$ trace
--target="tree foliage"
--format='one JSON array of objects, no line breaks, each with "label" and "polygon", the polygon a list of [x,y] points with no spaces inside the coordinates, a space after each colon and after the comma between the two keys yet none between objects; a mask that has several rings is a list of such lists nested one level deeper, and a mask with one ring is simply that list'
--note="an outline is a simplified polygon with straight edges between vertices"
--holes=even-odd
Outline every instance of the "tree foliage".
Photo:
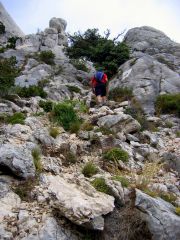
[{"label": "tree foliage", "polygon": [[109,29],[105,34],[105,36],[101,36],[98,29],[88,29],[82,34],[79,32],[73,34],[75,35],[69,35],[70,45],[67,49],[67,53],[70,58],[74,58],[76,59],[81,58],[85,58],[88,60],[93,62],[96,68],[100,68],[105,71],[108,75],[110,77],[114,75],[116,73],[119,66],[129,59],[129,49],[127,45],[123,42],[121,42],[117,41],[117,38],[112,39],[114,40],[109,39],[110,33]]},{"label": "tree foliage", "polygon": [[4,96],[4,95],[8,94],[8,92],[13,85],[14,87],[14,78],[18,76],[19,70],[16,66],[16,58],[14,57],[12,57],[8,59],[0,59],[0,96]]}]

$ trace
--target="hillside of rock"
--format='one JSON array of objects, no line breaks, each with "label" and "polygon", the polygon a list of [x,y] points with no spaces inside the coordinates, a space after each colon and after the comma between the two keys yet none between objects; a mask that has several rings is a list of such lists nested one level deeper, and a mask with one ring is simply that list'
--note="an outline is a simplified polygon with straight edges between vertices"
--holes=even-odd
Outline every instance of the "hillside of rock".
[{"label": "hillside of rock", "polygon": [[[180,89],[178,44],[174,43],[160,31],[147,27],[130,29],[124,40],[131,46],[131,59],[121,66],[117,75],[110,83],[111,89],[121,86],[132,87],[134,96],[139,100],[147,115],[134,108],[134,98],[123,101],[108,100],[104,106],[97,106],[89,85],[89,80],[95,70],[91,62],[79,60],[78,64],[84,64],[87,71],[78,69],[77,64],[65,55],[68,42],[66,31],[66,21],[60,18],[52,18],[49,22],[49,26],[44,31],[22,37],[15,42],[15,48],[6,47],[7,41],[0,46],[4,49],[0,54],[0,60],[7,64],[6,60],[16,56],[16,65],[18,69],[14,81],[15,85],[6,95],[1,92],[0,105],[0,240],[117,240],[180,240],[180,118],[174,114],[161,114],[154,116],[154,103],[157,96],[163,92],[177,93]],[[158,60],[160,56],[166,59],[169,63]],[[0,39],[5,39],[2,33]],[[3,9],[3,14],[8,14]],[[168,64],[173,65],[173,70]]]},{"label": "hillside of rock", "polygon": [[121,86],[133,88],[133,92],[136,97],[141,103],[144,109],[147,114],[153,114],[155,110],[154,109],[154,104],[156,99],[158,95],[165,93],[176,93],[180,92],[180,44],[174,42],[162,32],[153,28],[144,26],[144,27],[134,28],[128,31],[124,39],[125,41],[131,49],[131,59],[121,66],[120,66],[118,74],[112,80],[110,84],[110,88],[113,89]]}]

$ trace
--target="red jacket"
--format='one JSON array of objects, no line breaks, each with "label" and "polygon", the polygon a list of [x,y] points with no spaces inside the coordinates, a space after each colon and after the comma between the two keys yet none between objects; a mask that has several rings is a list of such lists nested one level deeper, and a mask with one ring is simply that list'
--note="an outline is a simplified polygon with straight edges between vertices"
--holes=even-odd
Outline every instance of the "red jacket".
[{"label": "red jacket", "polygon": [[[99,82],[97,82],[95,76],[93,76],[93,78],[91,80],[91,85],[93,88],[99,85]],[[104,73],[103,77],[101,81],[102,81],[102,83],[106,84],[108,81],[107,75]]]}]

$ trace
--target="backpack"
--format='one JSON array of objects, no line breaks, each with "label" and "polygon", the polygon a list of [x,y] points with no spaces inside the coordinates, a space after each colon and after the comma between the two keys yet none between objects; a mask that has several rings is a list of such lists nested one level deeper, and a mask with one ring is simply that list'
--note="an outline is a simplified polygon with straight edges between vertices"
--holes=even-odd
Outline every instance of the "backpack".
[{"label": "backpack", "polygon": [[94,76],[95,80],[96,78],[97,83],[104,83],[102,81],[104,74],[103,72],[99,71],[98,70]]}]

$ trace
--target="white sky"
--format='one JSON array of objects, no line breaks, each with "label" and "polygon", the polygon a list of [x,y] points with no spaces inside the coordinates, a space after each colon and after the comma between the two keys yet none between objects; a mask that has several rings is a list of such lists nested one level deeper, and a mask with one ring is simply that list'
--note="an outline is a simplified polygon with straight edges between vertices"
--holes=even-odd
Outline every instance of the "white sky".
[{"label": "white sky", "polygon": [[110,29],[112,38],[125,29],[127,30],[134,27],[143,26],[150,26],[162,31],[173,40],[180,43],[180,0],[1,0],[6,9],[10,14],[25,34],[36,33],[38,28],[44,30],[48,25],[49,20],[53,17],[57,17],[64,18],[68,23],[66,32],[73,33],[79,30],[83,32],[89,28],[98,28],[102,34],[106,29]]}]

